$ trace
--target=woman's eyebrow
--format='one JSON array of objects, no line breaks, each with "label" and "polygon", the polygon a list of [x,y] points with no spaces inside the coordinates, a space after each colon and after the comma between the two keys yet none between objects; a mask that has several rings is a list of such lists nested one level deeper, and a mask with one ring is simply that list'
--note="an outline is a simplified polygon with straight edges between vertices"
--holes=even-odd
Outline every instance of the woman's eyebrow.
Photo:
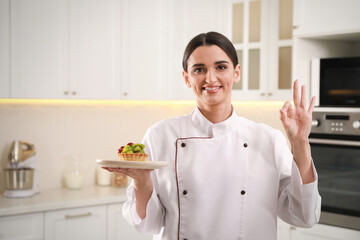
[{"label": "woman's eyebrow", "polygon": [[229,64],[229,62],[225,60],[221,60],[223,61],[218,61],[214,63],[216,64],[220,64],[225,63]]},{"label": "woman's eyebrow", "polygon": [[205,66],[205,64],[199,63],[198,64],[194,64],[191,68],[197,67],[201,66],[201,67]]},{"label": "woman's eyebrow", "polygon": [[[218,64],[223,64],[224,63],[229,64],[229,62],[225,60],[219,60],[221,61],[217,61],[215,62],[216,66]],[[192,65],[191,69],[192,68],[197,67],[201,67],[205,66],[205,64],[199,63]]]}]

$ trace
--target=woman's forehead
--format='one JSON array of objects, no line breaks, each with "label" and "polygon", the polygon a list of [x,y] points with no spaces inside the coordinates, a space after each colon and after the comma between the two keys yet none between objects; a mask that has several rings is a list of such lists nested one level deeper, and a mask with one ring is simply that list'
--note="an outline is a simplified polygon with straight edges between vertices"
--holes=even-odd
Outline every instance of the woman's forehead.
[{"label": "woman's forehead", "polygon": [[219,47],[216,45],[211,45],[209,46],[200,46],[195,49],[191,54],[188,60],[188,63],[200,63],[198,62],[205,63],[213,63],[222,61],[226,61],[230,63],[231,61],[227,54]]}]

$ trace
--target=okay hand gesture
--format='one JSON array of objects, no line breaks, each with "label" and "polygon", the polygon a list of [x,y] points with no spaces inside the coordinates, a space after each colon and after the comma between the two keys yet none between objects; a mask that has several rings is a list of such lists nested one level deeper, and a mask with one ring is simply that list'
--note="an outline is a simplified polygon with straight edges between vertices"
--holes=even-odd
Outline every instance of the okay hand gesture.
[{"label": "okay hand gesture", "polygon": [[293,92],[293,101],[294,105],[293,107],[289,101],[285,102],[283,106],[280,110],[280,118],[283,126],[286,132],[288,138],[291,143],[304,143],[308,141],[308,137],[310,133],[312,120],[312,113],[314,108],[315,102],[315,97],[312,97],[310,105],[306,110],[306,90],[305,86],[301,86],[301,95],[299,95],[299,83],[297,79],[294,83]]}]

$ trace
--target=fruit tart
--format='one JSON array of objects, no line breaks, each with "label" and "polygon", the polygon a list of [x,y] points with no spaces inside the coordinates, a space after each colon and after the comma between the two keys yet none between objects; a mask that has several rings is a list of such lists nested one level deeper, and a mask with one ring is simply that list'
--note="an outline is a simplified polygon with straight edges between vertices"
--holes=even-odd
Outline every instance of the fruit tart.
[{"label": "fruit tart", "polygon": [[121,146],[118,150],[118,155],[120,160],[125,161],[139,161],[144,162],[148,156],[144,151],[145,146],[144,145],[139,143],[135,143],[135,144],[131,142],[124,146]]}]

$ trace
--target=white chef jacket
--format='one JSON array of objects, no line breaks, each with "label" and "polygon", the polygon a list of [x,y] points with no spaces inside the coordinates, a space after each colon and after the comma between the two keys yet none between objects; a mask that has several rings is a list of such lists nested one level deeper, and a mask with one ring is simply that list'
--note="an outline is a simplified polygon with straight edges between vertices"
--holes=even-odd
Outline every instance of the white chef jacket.
[{"label": "white chef jacket", "polygon": [[254,122],[239,116],[233,111],[231,117],[220,123],[213,124],[204,117],[197,107],[191,114],[162,121],[148,129],[143,141],[150,161],[166,161],[168,166],[151,172],[154,189],[147,206],[145,219],[141,220],[136,211],[136,202],[133,183],[127,188],[128,201],[123,204],[123,216],[140,232],[154,234],[154,239],[174,240],[178,239],[199,240],[239,239],[246,240],[276,240],[277,230],[277,216],[290,224],[300,227],[310,227],[318,222],[320,215],[321,198],[317,188],[317,176],[314,166],[315,182],[303,185],[299,171],[282,133],[264,124]]}]

